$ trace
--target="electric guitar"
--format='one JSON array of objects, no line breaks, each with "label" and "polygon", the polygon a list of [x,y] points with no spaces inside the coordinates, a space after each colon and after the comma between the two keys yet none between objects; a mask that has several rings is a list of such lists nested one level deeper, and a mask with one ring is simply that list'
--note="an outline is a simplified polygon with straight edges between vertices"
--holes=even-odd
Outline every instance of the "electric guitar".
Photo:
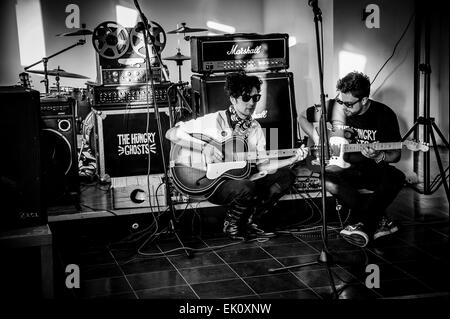
[{"label": "electric guitar", "polygon": [[[428,144],[421,142],[408,141],[398,142],[388,142],[360,144],[350,144],[346,138],[338,136],[332,136],[329,140],[329,146],[330,158],[325,162],[329,165],[335,165],[342,168],[347,168],[351,165],[344,160],[344,153],[360,152],[364,146],[369,146],[376,150],[396,150],[404,148],[414,152],[418,151],[427,152],[429,148]],[[307,166],[313,171],[317,172],[320,168],[320,147],[315,146],[311,146],[310,156],[307,160]]]},{"label": "electric guitar", "polygon": [[187,148],[179,145],[173,144],[171,149],[169,167],[175,187],[181,192],[192,197],[207,197],[211,195],[218,186],[226,180],[231,179],[238,180],[248,178],[255,180],[264,177],[268,173],[263,171],[251,176],[251,163],[261,159],[265,159],[294,156],[297,152],[297,149],[291,149],[273,150],[262,152],[249,152],[247,143],[242,137],[234,136],[222,142],[201,135],[193,134],[193,136],[210,144],[221,150],[224,157],[223,161],[219,162],[206,164],[203,154],[199,151]]}]

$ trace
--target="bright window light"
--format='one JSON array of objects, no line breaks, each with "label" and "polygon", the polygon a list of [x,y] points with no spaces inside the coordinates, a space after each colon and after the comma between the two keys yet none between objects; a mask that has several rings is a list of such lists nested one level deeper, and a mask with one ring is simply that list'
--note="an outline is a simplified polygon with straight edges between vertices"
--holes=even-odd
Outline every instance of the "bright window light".
[{"label": "bright window light", "polygon": [[129,8],[119,5],[116,6],[116,11],[117,23],[123,26],[124,27],[133,27],[135,26],[137,22],[138,12],[134,9]]},{"label": "bright window light", "polygon": [[231,26],[219,23],[212,21],[207,21],[207,23],[206,24],[208,28],[224,33],[235,33],[236,29],[236,28]]},{"label": "bright window light", "polygon": [[32,64],[46,56],[44,31],[43,28],[42,14],[40,1],[32,0],[16,0],[16,15],[18,35],[20,60],[22,66],[26,66]]},{"label": "bright window light", "polygon": [[296,37],[294,36],[289,36],[288,42],[288,46],[291,47],[295,46],[297,44]]},{"label": "bright window light", "polygon": [[346,51],[341,51],[339,54],[339,78],[343,77],[347,74],[354,71],[364,72],[367,60],[367,58],[363,55],[350,52]]}]

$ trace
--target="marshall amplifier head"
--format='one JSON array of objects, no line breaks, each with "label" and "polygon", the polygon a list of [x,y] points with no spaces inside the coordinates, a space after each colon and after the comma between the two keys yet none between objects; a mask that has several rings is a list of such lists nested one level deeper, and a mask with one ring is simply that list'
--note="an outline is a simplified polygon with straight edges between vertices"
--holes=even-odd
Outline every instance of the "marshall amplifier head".
[{"label": "marshall amplifier head", "polygon": [[229,72],[241,70],[248,72],[259,72],[272,70],[287,69],[289,65],[288,34],[243,34],[235,34],[215,36],[202,36],[190,38],[191,56],[191,66],[192,72],[201,73],[210,73]]}]

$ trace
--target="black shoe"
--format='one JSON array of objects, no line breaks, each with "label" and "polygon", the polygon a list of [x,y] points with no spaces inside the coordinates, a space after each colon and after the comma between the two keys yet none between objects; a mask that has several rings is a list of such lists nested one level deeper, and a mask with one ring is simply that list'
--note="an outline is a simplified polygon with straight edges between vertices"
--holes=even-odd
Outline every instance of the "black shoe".
[{"label": "black shoe", "polygon": [[248,233],[253,234],[258,238],[272,238],[277,236],[275,232],[272,232],[266,231],[262,229],[256,224],[252,222],[250,222],[246,225],[246,229]]}]

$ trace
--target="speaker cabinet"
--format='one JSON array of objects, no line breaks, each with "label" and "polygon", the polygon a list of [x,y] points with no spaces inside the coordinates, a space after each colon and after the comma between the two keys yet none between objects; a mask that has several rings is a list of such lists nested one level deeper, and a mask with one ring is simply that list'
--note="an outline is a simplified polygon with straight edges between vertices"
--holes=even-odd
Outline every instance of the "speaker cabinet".
[{"label": "speaker cabinet", "polygon": [[43,194],[47,205],[52,205],[77,204],[79,192],[78,158],[77,154],[76,123],[74,114],[75,100],[71,98],[65,98],[51,99],[45,99],[41,100],[42,127],[41,132],[41,151],[43,182]]},{"label": "speaker cabinet", "polygon": [[40,152],[39,91],[27,90],[21,87],[0,87],[0,136],[2,136],[2,150],[0,158],[0,203],[1,207],[0,220],[0,228],[6,229],[41,225],[47,223],[47,215],[41,199],[41,163]]},{"label": "speaker cabinet", "polygon": [[[254,74],[262,80],[261,91],[262,98],[257,104],[254,116],[260,123],[266,136],[267,149],[279,149],[294,148],[298,139],[297,134],[297,117],[294,92],[293,79],[293,74],[289,72]],[[228,107],[231,103],[224,90],[225,80],[225,75],[206,76],[200,75],[194,75],[191,77],[193,106],[198,113],[202,115],[222,110]]]},{"label": "speaker cabinet", "polygon": [[170,148],[170,143],[164,136],[169,127],[169,117],[168,108],[159,108],[163,139],[163,145],[161,146],[156,118],[152,107],[147,115],[147,109],[136,109],[96,110],[96,122],[95,126],[97,167],[100,180],[106,181],[110,178],[164,173],[163,160],[163,154],[167,165]]}]

